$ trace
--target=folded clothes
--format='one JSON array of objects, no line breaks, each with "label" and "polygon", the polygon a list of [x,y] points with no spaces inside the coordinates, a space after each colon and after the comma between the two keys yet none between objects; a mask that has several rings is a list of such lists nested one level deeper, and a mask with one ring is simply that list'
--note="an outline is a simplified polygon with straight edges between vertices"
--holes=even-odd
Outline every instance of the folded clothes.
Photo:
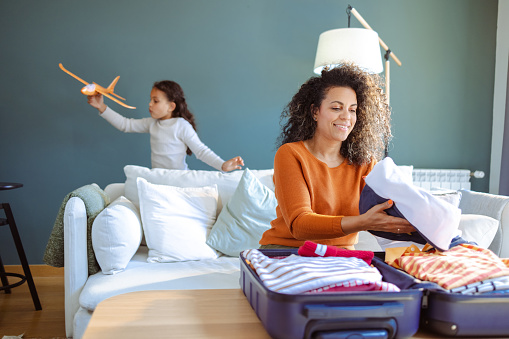
[{"label": "folded clothes", "polygon": [[489,279],[458,287],[452,289],[447,291],[452,293],[469,294],[484,294],[492,292],[496,292],[509,291],[509,276],[496,277],[498,278]]},{"label": "folded clothes", "polygon": [[291,255],[282,259],[276,259],[268,257],[256,249],[250,249],[242,252],[243,256],[247,259],[256,272],[258,276],[267,288],[278,293],[296,294],[305,293],[310,291],[338,286],[347,286],[352,284],[356,281],[363,281],[367,283],[381,282],[384,285],[382,290],[389,291],[400,291],[397,286],[382,281],[382,276],[376,268],[369,265],[364,261],[360,259],[351,257],[347,258],[343,257],[306,257],[295,255]]},{"label": "folded clothes", "polygon": [[446,289],[453,289],[461,286],[468,285],[484,280],[505,276],[509,276],[509,259],[502,259],[495,255],[492,251],[469,244],[461,244],[443,252],[433,250],[426,252],[422,252],[417,248],[413,246],[409,247],[401,256],[389,264],[394,267],[399,268],[419,279],[434,282]]},{"label": "folded clothes", "polygon": [[342,292],[365,291],[380,291],[395,292],[399,292],[400,290],[396,285],[384,281],[380,281],[372,282],[360,280],[353,280],[346,282],[339,285],[333,285],[305,292],[306,294],[319,293],[329,293]]},{"label": "folded clothes", "polygon": [[353,257],[361,259],[365,261],[369,266],[375,254],[371,251],[349,250],[335,247],[316,243],[311,241],[305,241],[305,243],[299,248],[298,253],[300,256],[311,257]]}]

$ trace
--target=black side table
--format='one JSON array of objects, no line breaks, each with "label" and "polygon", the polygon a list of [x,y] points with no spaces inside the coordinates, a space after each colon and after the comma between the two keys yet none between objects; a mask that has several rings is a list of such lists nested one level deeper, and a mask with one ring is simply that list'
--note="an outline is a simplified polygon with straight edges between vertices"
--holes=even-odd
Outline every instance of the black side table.
[{"label": "black side table", "polygon": [[[11,288],[19,286],[25,282],[27,282],[33,301],[36,310],[42,310],[42,308],[37,292],[33,279],[23,247],[15,222],[9,203],[0,203],[0,209],[4,210],[6,218],[0,218],[0,226],[4,226],[9,225],[10,229],[18,254],[24,273],[24,275],[16,273],[9,273],[5,272],[4,266],[0,255],[0,279],[2,283],[0,287],[0,291],[5,290],[5,294],[11,294]],[[22,187],[23,185],[19,183],[0,182],[0,190],[8,190]],[[21,278],[18,282],[9,284],[7,277],[10,276]]]}]

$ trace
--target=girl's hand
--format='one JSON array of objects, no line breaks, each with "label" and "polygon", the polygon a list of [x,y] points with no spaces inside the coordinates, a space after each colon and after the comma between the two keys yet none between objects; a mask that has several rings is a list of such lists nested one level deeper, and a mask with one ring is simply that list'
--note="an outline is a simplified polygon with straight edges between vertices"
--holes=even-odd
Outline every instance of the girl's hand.
[{"label": "girl's hand", "polygon": [[348,234],[360,231],[367,230],[379,231],[402,234],[403,233],[408,233],[416,231],[414,227],[405,219],[388,215],[384,210],[393,206],[392,200],[388,201],[374,206],[363,214],[357,217],[351,217],[347,216],[342,218],[342,226],[344,234]]},{"label": "girl's hand", "polygon": [[239,156],[238,156],[224,162],[221,169],[223,170],[221,171],[227,172],[232,171],[236,169],[241,169],[243,165],[244,167],[244,162],[242,158]]},{"label": "girl's hand", "polygon": [[104,104],[104,99],[102,94],[98,93],[98,94],[91,96],[87,96],[88,100],[87,101],[91,106],[97,109],[101,114],[106,110],[107,106],[107,105]]}]

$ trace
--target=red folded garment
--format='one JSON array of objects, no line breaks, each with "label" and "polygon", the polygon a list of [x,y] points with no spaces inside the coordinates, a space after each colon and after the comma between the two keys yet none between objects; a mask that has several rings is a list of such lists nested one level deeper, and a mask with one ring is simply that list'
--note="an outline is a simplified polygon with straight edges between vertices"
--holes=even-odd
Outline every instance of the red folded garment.
[{"label": "red folded garment", "polygon": [[298,253],[300,256],[315,257],[327,257],[331,256],[342,257],[355,257],[363,260],[370,265],[372,260],[375,254],[371,251],[351,250],[338,248],[333,246],[324,245],[315,243],[311,241],[305,241],[305,243],[299,248]]}]

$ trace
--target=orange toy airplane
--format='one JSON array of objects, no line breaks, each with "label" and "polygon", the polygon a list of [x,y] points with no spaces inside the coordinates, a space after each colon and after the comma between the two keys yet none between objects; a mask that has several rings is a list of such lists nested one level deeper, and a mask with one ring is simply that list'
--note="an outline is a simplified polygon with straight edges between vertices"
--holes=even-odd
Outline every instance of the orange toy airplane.
[{"label": "orange toy airplane", "polygon": [[86,86],[82,88],[81,92],[85,95],[90,96],[99,93],[125,107],[130,109],[134,109],[137,107],[130,106],[122,102],[111,96],[112,95],[120,99],[125,101],[125,99],[115,93],[114,92],[114,88],[119,79],[120,76],[117,76],[107,88],[102,87],[94,82],[90,84],[85,81],[63,67],[62,63],[59,63],[59,67],[65,72],[86,85]]}]

